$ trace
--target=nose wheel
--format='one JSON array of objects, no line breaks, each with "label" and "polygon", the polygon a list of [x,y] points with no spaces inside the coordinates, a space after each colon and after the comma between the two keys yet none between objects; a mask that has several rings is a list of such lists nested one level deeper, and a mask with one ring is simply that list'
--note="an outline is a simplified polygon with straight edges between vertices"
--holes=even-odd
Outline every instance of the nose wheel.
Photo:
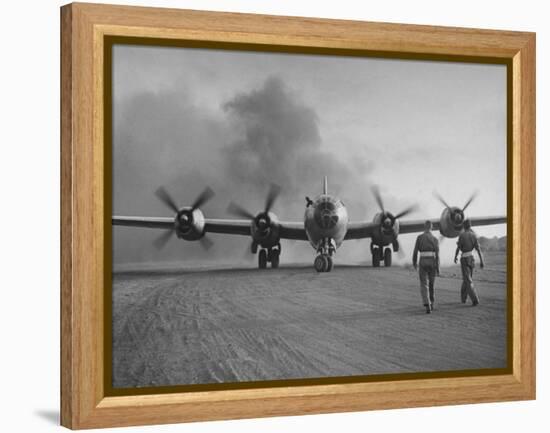
[{"label": "nose wheel", "polygon": [[326,254],[320,254],[315,258],[314,265],[314,266],[317,272],[329,272],[332,270],[333,266],[333,259],[330,255]]},{"label": "nose wheel", "polygon": [[330,272],[333,268],[334,262],[332,257],[335,252],[335,245],[334,241],[330,239],[326,239],[320,246],[318,249],[318,254],[314,261],[314,267],[317,272]]}]

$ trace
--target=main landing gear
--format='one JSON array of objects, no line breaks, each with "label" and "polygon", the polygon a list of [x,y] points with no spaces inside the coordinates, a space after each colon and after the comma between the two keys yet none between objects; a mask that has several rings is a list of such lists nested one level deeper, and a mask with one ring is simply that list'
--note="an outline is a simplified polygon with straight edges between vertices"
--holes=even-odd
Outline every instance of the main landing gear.
[{"label": "main landing gear", "polygon": [[333,240],[329,239],[325,239],[321,244],[317,251],[318,253],[314,261],[314,266],[317,272],[330,272],[333,268],[333,256],[336,250],[335,245]]},{"label": "main landing gear", "polygon": [[271,263],[271,268],[278,268],[280,262],[281,246],[279,242],[276,247],[264,248],[260,249],[258,255],[258,265],[259,269],[266,269],[268,262]]},{"label": "main landing gear", "polygon": [[392,249],[388,247],[381,246],[373,244],[371,244],[372,266],[375,267],[379,267],[382,261],[385,267],[390,267],[392,264]]}]

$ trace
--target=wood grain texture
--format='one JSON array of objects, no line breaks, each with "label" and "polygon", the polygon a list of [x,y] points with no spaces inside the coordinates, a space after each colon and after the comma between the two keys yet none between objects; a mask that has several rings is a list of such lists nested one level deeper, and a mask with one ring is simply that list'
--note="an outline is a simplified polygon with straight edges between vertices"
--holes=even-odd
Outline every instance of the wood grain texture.
[{"label": "wood grain texture", "polygon": [[[83,428],[274,416],[527,399],[535,398],[535,38],[531,33],[331,20],[84,4],[71,4],[61,9],[61,100],[61,423],[68,428]],[[128,36],[253,44],[268,49],[270,45],[355,50],[399,56],[458,56],[480,61],[489,58],[512,62],[512,161],[508,174],[512,178],[513,318],[513,373],[509,375],[270,388],[116,397],[106,397],[103,386],[103,325],[104,226],[103,81],[103,45],[105,36]]]},{"label": "wood grain texture", "polygon": [[61,402],[60,406],[61,424],[68,427],[72,426],[73,401],[76,396],[74,392],[72,366],[72,356],[73,352],[72,341],[73,332],[72,327],[72,222],[72,131],[71,127],[72,101],[72,10],[64,7],[61,11],[61,81],[60,85],[61,95],[61,159],[60,163],[61,171],[61,220],[60,235],[61,255],[60,259],[61,287],[61,351]]},{"label": "wood grain texture", "polygon": [[536,295],[536,261],[535,257],[536,243],[536,205],[535,201],[536,187],[536,159],[535,134],[536,130],[535,119],[535,107],[536,103],[535,88],[536,82],[535,55],[535,38],[532,37],[514,59],[514,66],[518,70],[520,83],[517,89],[519,94],[518,103],[514,105],[514,110],[519,110],[519,122],[513,126],[518,129],[518,144],[514,143],[514,150],[516,146],[522,154],[518,158],[520,164],[517,175],[520,179],[520,199],[518,204],[522,216],[517,220],[522,222],[514,240],[516,254],[521,260],[518,267],[520,293],[518,303],[514,303],[514,309],[519,307],[521,317],[518,325],[521,329],[518,343],[521,356],[518,380],[523,384],[526,393],[535,399],[536,385],[535,333]]}]

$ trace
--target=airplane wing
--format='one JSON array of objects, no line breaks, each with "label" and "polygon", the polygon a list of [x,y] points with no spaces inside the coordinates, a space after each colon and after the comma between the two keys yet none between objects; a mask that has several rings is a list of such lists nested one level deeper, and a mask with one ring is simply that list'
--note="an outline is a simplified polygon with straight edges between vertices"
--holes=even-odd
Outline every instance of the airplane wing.
[{"label": "airplane wing", "polygon": [[371,238],[373,235],[374,231],[378,228],[378,224],[373,223],[371,220],[367,222],[352,222],[348,224],[348,228],[344,240]]},{"label": "airplane wing", "polygon": [[[173,217],[152,217],[130,216],[112,216],[112,225],[162,229],[173,229],[175,225]],[[245,235],[250,235],[250,220],[214,219],[205,219],[205,232]]]},{"label": "airplane wing", "polygon": [[[412,220],[408,221],[399,221],[399,234],[416,233],[424,231],[424,224],[426,220]],[[472,226],[482,226],[489,225],[506,223],[508,219],[504,216],[488,216],[486,217],[467,217],[470,221]],[[437,219],[430,219],[433,226],[433,230],[440,230],[440,222],[439,218]]]},{"label": "airplane wing", "polygon": [[251,224],[250,220],[218,219],[213,219],[205,218],[205,233],[214,233],[229,234],[249,236],[251,235]]},{"label": "airplane wing", "polygon": [[[251,236],[251,224],[250,220],[242,219],[215,219],[205,218],[205,233],[216,233],[236,235]],[[127,216],[112,216],[112,225],[135,227],[166,229],[174,229],[174,217],[149,217]],[[308,240],[303,223],[293,222],[279,222],[279,227],[281,239]]]},{"label": "airplane wing", "polygon": [[167,229],[174,228],[174,218],[166,217],[148,217],[126,216],[112,216],[112,225],[128,226],[133,227],[157,228],[162,229]]},{"label": "airplane wing", "polygon": [[[370,221],[366,221],[364,222],[353,222],[349,223],[347,232],[344,240],[371,238],[378,225]],[[399,234],[418,233],[424,231],[424,224],[426,219],[421,220],[399,221]],[[472,226],[480,226],[507,223],[507,218],[504,216],[488,216],[486,217],[469,217]],[[433,226],[433,230],[439,230],[440,226],[440,218],[430,220]]]},{"label": "airplane wing", "polygon": [[285,239],[300,240],[306,241],[308,240],[303,222],[280,222],[280,233],[281,239]]},{"label": "airplane wing", "polygon": [[[399,224],[399,234],[414,233],[424,232],[424,226],[426,219],[418,220],[400,221]],[[432,223],[432,229],[437,232],[440,228],[440,219],[439,218],[435,219],[429,219]]]}]

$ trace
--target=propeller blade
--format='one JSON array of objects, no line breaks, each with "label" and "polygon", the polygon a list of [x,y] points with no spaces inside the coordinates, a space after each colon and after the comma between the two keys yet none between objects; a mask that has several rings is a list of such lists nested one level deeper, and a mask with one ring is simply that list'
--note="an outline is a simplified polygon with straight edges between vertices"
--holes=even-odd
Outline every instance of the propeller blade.
[{"label": "propeller blade", "polygon": [[478,192],[479,191],[475,191],[468,200],[462,209],[463,213],[467,208],[477,196]]},{"label": "propeller blade", "polygon": [[381,195],[379,189],[379,187],[375,185],[371,189],[372,191],[376,201],[379,207],[382,212],[385,212],[383,203]]},{"label": "propeller blade", "polygon": [[434,196],[448,209],[452,209],[451,208],[443,198],[443,197],[436,192],[434,192]]},{"label": "propeller blade", "polygon": [[418,205],[415,204],[405,209],[396,215],[395,214],[395,219],[398,219],[403,217],[409,214],[418,210]]},{"label": "propeller blade", "polygon": [[228,207],[227,210],[228,213],[233,215],[252,220],[256,217],[251,213],[239,205],[233,202],[231,202]]},{"label": "propeller blade", "polygon": [[153,243],[153,244],[157,250],[159,250],[163,249],[171,238],[175,231],[171,230],[167,230],[158,237]]},{"label": "propeller blade", "polygon": [[280,193],[281,192],[281,188],[280,186],[275,184],[271,184],[269,192],[266,198],[265,207],[264,209],[265,213],[269,212]]},{"label": "propeller blade", "polygon": [[165,188],[162,186],[155,191],[155,195],[168,207],[175,212],[176,214],[179,210],[178,206],[175,201]]},{"label": "propeller blade", "polygon": [[215,194],[213,190],[209,187],[206,187],[202,192],[195,200],[191,207],[192,210],[194,210],[201,207],[212,198]]},{"label": "propeller blade", "polygon": [[201,245],[205,250],[209,250],[213,245],[213,241],[208,237],[207,236],[203,236],[199,241]]}]

